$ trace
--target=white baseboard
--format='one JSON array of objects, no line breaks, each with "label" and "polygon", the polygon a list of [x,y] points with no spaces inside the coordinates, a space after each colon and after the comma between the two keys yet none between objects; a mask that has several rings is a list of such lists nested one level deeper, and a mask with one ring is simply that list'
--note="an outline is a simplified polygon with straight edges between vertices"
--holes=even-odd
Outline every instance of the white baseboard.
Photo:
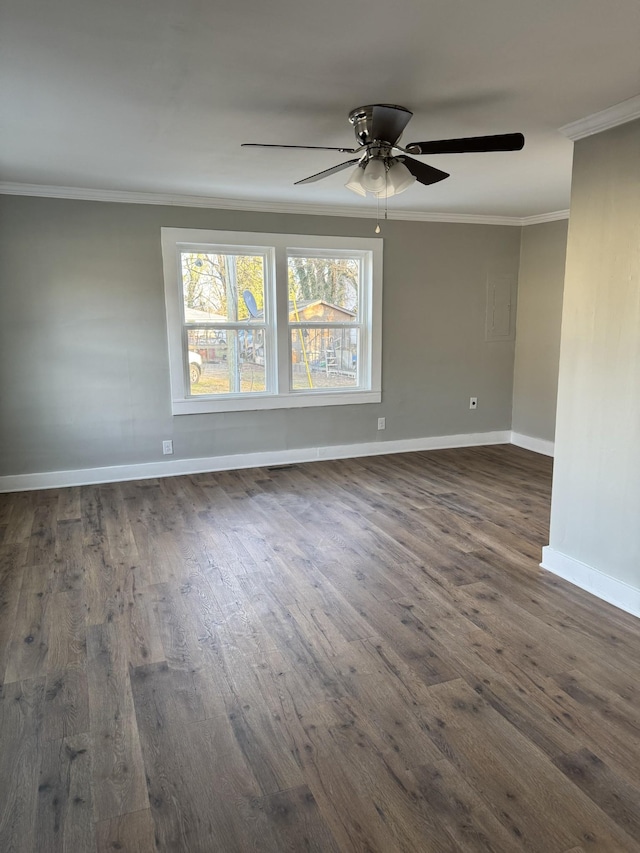
[{"label": "white baseboard", "polygon": [[482,433],[466,434],[315,447],[189,459],[176,459],[145,463],[93,468],[0,476],[0,493],[75,486],[190,474],[308,462],[315,461],[429,450],[510,443],[511,433],[506,430]]},{"label": "white baseboard", "polygon": [[554,442],[537,438],[513,431],[511,433],[511,443],[528,450],[552,457],[554,456]]},{"label": "white baseboard", "polygon": [[622,610],[640,618],[640,590],[610,576],[580,561],[554,549],[547,545],[543,550],[541,567]]}]

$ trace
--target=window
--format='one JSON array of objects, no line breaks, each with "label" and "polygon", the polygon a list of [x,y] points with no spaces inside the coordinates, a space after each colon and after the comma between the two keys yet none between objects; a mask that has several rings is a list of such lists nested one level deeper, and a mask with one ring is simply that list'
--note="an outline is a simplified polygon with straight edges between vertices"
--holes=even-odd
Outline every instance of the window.
[{"label": "window", "polygon": [[380,402],[380,387],[382,240],[372,239],[162,229],[162,241],[173,414]]},{"label": "window", "polygon": [[183,313],[183,339],[186,344],[189,367],[187,375],[189,397],[214,396],[218,398],[234,395],[256,394],[267,391],[271,387],[269,366],[273,359],[273,346],[270,274],[273,266],[272,252],[260,247],[201,246],[199,252],[188,248],[180,252],[181,305]]}]

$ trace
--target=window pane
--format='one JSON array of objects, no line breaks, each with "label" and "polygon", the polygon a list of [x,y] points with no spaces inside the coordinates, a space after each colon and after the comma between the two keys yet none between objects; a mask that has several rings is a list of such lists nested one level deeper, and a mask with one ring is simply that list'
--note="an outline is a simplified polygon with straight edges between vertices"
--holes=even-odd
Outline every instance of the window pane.
[{"label": "window pane", "polygon": [[264,392],[267,388],[265,382],[265,335],[262,327],[244,330],[212,329],[188,331],[189,379],[190,394],[196,396],[218,394]]},{"label": "window pane", "polygon": [[312,389],[331,389],[352,388],[358,386],[357,367],[358,341],[359,333],[358,329],[324,327],[326,328],[304,328],[291,330],[291,373],[293,390]]},{"label": "window pane", "polygon": [[264,320],[264,281],[265,257],[260,255],[222,254],[181,252],[184,310],[186,323],[208,321],[219,322],[248,320],[254,316]]},{"label": "window pane", "polygon": [[348,322],[357,320],[359,304],[361,262],[360,258],[297,257],[289,255],[288,262],[289,298],[289,318],[291,322],[309,321],[322,322]]}]

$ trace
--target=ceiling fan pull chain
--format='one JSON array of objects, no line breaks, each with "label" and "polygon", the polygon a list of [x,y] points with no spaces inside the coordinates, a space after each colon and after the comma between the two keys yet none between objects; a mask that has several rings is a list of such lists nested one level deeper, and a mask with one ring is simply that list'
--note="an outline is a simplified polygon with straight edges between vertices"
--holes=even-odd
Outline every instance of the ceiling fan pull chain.
[{"label": "ceiling fan pull chain", "polygon": [[376,214],[377,222],[375,230],[375,233],[378,234],[381,232],[379,221],[379,197],[376,193],[376,209],[377,207]]},{"label": "ceiling fan pull chain", "polygon": [[388,199],[389,195],[388,190],[388,168],[385,173],[385,205],[384,216],[385,222],[388,218]]}]

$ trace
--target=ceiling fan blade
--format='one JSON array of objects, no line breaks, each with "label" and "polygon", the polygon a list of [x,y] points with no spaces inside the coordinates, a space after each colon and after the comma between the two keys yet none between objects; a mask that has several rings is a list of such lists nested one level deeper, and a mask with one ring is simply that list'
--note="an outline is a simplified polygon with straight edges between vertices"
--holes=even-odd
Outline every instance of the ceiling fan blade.
[{"label": "ceiling fan blade", "polygon": [[241,147],[281,148],[288,149],[300,149],[336,151],[346,153],[355,153],[358,149],[342,147],[312,146],[313,145],[290,145],[272,144],[250,143],[242,143]]},{"label": "ceiling fan blade", "polygon": [[343,170],[359,162],[359,158],[355,158],[328,169],[315,174],[301,180],[295,182],[294,185],[304,184],[317,181]]},{"label": "ceiling fan blade", "polygon": [[423,154],[478,153],[500,151],[516,151],[522,149],[525,141],[522,133],[505,134],[442,140],[409,143],[405,149],[413,154]]},{"label": "ceiling fan blade", "polygon": [[429,165],[408,157],[400,158],[409,171],[413,174],[417,181],[425,185],[434,184],[449,177],[449,173],[440,170]]},{"label": "ceiling fan blade", "polygon": [[393,144],[397,142],[414,113],[404,108],[388,105],[373,105],[371,125],[371,140],[383,140]]}]

